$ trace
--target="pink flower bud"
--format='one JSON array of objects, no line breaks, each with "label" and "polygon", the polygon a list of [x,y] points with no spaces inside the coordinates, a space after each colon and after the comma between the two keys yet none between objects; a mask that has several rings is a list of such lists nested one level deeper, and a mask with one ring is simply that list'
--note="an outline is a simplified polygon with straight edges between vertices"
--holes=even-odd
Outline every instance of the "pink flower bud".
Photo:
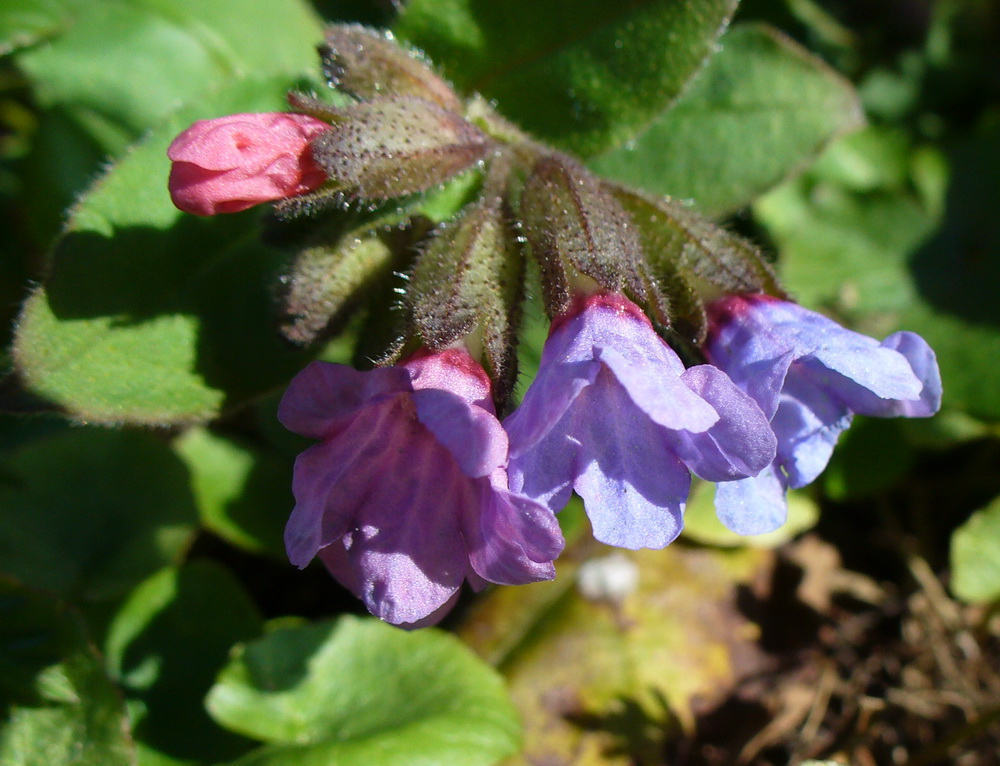
[{"label": "pink flower bud", "polygon": [[327,122],[306,115],[290,113],[265,113],[261,114],[238,114],[196,122],[178,136],[166,152],[173,163],[168,184],[173,203],[183,211],[202,216],[237,212],[264,202],[286,198],[314,190],[326,182],[326,176],[313,160],[309,140],[332,127]]}]

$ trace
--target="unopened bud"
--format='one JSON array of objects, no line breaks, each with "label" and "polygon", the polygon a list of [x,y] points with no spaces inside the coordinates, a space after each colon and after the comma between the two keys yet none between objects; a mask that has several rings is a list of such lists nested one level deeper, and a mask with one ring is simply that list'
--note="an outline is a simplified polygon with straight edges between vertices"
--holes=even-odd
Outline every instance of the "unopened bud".
[{"label": "unopened bud", "polygon": [[334,25],[328,28],[324,44],[319,47],[323,71],[331,85],[363,101],[389,97],[415,97],[430,101],[447,110],[457,113],[461,111],[462,105],[452,88],[425,63],[414,54],[404,50],[392,39],[374,30],[354,24],[348,25]]},{"label": "unopened bud", "polygon": [[489,139],[471,123],[433,103],[414,97],[356,104],[341,111],[338,123],[312,141],[313,158],[337,185],[361,198],[376,200],[402,196],[427,189],[442,183],[466,169],[484,157],[490,146]]}]

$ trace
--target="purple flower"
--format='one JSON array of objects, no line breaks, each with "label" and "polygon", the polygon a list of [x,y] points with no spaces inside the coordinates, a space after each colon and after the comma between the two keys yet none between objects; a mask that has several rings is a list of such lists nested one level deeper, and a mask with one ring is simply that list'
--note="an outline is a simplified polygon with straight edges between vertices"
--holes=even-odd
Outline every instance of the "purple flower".
[{"label": "purple flower", "polygon": [[723,370],[762,407],[777,437],[777,454],[772,466],[755,478],[718,485],[715,504],[721,519],[735,531],[750,534],[775,528],[785,520],[785,489],[802,487],[813,481],[826,467],[839,434],[849,426],[854,413],[880,417],[928,417],[939,410],[941,398],[941,382],[935,355],[924,340],[912,332],[897,332],[880,343],[874,339],[846,329],[830,319],[789,302],[762,295],[740,295],[723,298],[709,306],[710,330],[705,350],[711,362]]},{"label": "purple flower", "polygon": [[279,419],[290,430],[323,441],[302,453],[296,461],[293,486],[296,502],[284,537],[291,563],[304,568],[317,554],[336,578],[363,600],[373,614],[391,623],[426,624],[440,618],[454,602],[465,578],[476,588],[488,582],[518,584],[555,577],[552,562],[564,545],[555,517],[546,507],[507,489],[507,437],[493,410],[490,379],[465,350],[450,349],[437,353],[420,352],[401,366],[361,372],[342,365],[314,362],[293,379],[279,407]]},{"label": "purple flower", "polygon": [[604,293],[579,297],[570,311],[555,321],[543,351],[540,368],[519,409],[504,422],[510,438],[510,486],[559,510],[575,489],[583,499],[597,539],[609,544],[632,549],[664,547],[679,534],[691,480],[689,470],[710,481],[729,481],[758,473],[773,461],[776,441],[761,410],[718,369],[707,364],[685,369],[683,363],[658,335],[640,309],[621,295]]}]

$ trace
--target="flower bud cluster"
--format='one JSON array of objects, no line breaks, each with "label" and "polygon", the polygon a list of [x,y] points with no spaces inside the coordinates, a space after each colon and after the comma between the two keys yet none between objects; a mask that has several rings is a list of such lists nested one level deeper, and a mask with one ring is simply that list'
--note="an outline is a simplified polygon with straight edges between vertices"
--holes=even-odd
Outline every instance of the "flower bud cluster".
[{"label": "flower bud cluster", "polygon": [[[292,562],[302,567],[316,556],[378,616],[411,626],[438,618],[454,601],[462,583],[522,583],[554,576],[552,562],[564,545],[555,518],[574,491],[582,497],[597,539],[624,548],[663,547],[678,536],[693,475],[718,483],[716,506],[722,522],[745,535],[769,531],[784,523],[786,490],[815,480],[853,414],[927,416],[937,411],[942,390],[933,353],[917,335],[900,332],[879,343],[790,302],[758,249],[671,199],[654,197],[602,180],[570,156],[541,145],[505,121],[477,96],[465,101],[417,54],[401,49],[390,37],[358,26],[333,26],[319,50],[328,83],[355,101],[339,107],[304,94],[290,94],[293,113],[233,116],[197,123],[172,144],[170,190],[179,208],[202,215],[241,210],[262,201],[275,201],[278,220],[297,218],[301,248],[284,283],[285,335],[306,344],[340,328],[350,313],[367,306],[369,324],[399,318],[392,340],[372,355],[383,363],[369,372],[315,361],[291,383],[278,414],[288,428],[320,441],[295,463],[296,504],[285,535]],[[537,375],[517,408],[506,417],[517,375],[515,350],[530,262],[552,325]],[[450,214],[434,219],[427,200],[447,184],[464,191]],[[392,311],[385,287],[398,274],[403,311]]]}]

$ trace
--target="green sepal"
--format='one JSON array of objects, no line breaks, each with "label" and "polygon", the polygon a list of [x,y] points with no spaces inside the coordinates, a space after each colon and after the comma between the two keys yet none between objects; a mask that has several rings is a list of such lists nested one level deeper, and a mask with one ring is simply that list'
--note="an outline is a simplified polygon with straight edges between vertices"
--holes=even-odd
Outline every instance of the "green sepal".
[{"label": "green sepal", "polygon": [[[580,283],[580,275],[589,278],[606,290],[625,294],[640,304],[662,305],[657,298],[650,299],[649,290],[656,287],[646,273],[639,240],[625,210],[619,202],[601,186],[600,181],[579,164],[567,157],[548,155],[539,160],[525,183],[520,199],[520,218],[524,234],[541,268],[545,303],[550,316],[555,317],[569,309],[574,287]],[[665,313],[657,311],[660,323],[668,324],[669,320]]]},{"label": "green sepal", "polygon": [[337,124],[311,141],[313,157],[330,179],[333,186],[354,197],[370,200],[380,200],[403,196],[434,187],[454,177],[483,158],[492,144],[487,136],[467,120],[428,101],[408,97],[355,104],[340,111],[335,118]]},{"label": "green sepal", "polygon": [[516,331],[520,317],[520,303],[523,293],[523,261],[503,198],[488,187],[487,192],[475,203],[465,208],[461,215],[440,227],[417,261],[410,279],[408,299],[416,329],[425,345],[432,350],[444,348],[474,333],[483,346],[483,361],[495,384],[494,396],[500,406],[509,399],[516,381]]},{"label": "green sepal", "polygon": [[674,331],[689,342],[700,343],[705,338],[706,322],[702,301],[718,291],[764,293],[783,298],[787,297],[771,267],[757,247],[737,235],[718,226],[675,199],[648,195],[609,183],[604,186],[630,215],[657,283],[670,304]]},{"label": "green sepal", "polygon": [[357,24],[331,25],[326,31],[325,42],[319,48],[323,72],[330,85],[363,101],[379,98],[411,96],[435,103],[448,111],[460,113],[462,109],[461,102],[450,86],[414,53],[404,50],[392,37]]},{"label": "green sepal", "polygon": [[391,216],[350,229],[331,244],[312,244],[300,250],[287,273],[281,278],[282,332],[287,339],[299,344],[309,344],[320,338],[334,334],[341,329],[364,298],[370,294],[375,286],[391,275],[396,251],[391,245],[391,234],[399,225],[398,216]]}]

